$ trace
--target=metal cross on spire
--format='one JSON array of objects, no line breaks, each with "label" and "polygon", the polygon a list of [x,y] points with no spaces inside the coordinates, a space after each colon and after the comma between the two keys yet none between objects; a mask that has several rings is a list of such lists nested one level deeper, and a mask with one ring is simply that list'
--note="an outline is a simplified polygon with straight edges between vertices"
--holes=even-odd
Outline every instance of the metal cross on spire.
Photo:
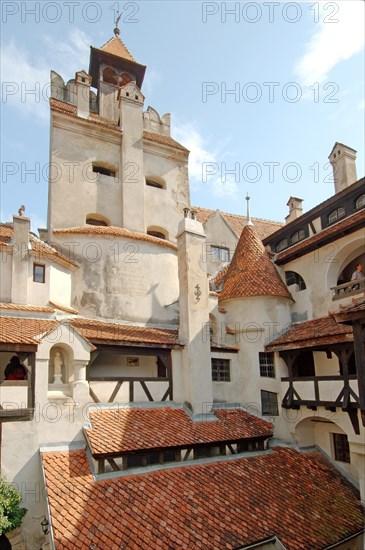
[{"label": "metal cross on spire", "polygon": [[122,14],[120,13],[119,12],[119,7],[118,7],[116,20],[115,23],[114,33],[116,37],[119,37],[120,33],[120,30],[118,26]]},{"label": "metal cross on spire", "polygon": [[249,204],[250,198],[247,191],[246,199],[247,203],[247,216],[246,225],[253,225],[252,220],[251,222],[250,211]]}]

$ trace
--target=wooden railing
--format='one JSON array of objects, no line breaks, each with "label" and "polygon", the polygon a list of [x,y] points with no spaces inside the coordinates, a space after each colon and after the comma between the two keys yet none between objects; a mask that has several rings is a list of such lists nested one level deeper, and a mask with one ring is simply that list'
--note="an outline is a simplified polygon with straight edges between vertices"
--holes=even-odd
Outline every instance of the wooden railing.
[{"label": "wooden railing", "polygon": [[333,295],[332,300],[336,300],[340,299],[360,293],[365,291],[365,276],[364,278],[350,281],[346,283],[332,287]]},{"label": "wooden railing", "polygon": [[[118,377],[112,376],[110,377],[88,376],[90,397],[97,403],[105,401],[105,399],[101,399],[93,388],[92,382],[97,383],[116,383],[110,395],[107,399],[106,402],[111,403],[115,402],[118,394],[122,387],[123,386],[127,385],[127,391],[126,398],[129,403],[135,401],[135,390],[139,385],[142,389],[144,395],[150,402],[157,401],[173,400],[172,378],[168,377]],[[161,395],[153,397],[152,393],[146,383],[164,383],[162,388],[158,388],[156,385],[156,389],[162,389],[163,393]]]},{"label": "wooden railing", "polygon": [[309,408],[314,408],[321,406],[330,409],[341,408],[344,410],[359,408],[359,400],[357,379],[357,375],[350,375],[346,377],[335,375],[331,376],[326,376],[297,377],[289,378],[281,378],[281,382],[288,382],[289,386],[282,401],[282,407],[297,409],[301,406],[305,406]]}]

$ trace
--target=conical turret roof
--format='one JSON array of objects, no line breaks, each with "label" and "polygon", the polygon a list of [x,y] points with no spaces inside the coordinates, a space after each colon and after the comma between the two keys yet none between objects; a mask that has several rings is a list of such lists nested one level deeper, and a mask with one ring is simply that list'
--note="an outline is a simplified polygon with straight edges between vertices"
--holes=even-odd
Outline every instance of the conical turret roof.
[{"label": "conical turret roof", "polygon": [[118,37],[113,37],[107,41],[104,45],[100,47],[100,49],[115,56],[123,58],[133,62],[137,62],[135,60],[127,48],[122,40]]},{"label": "conical turret roof", "polygon": [[255,229],[254,225],[246,225],[243,229],[231,263],[228,270],[220,297],[220,301],[256,296],[274,296],[292,299],[292,297],[276,269],[264,247]]}]

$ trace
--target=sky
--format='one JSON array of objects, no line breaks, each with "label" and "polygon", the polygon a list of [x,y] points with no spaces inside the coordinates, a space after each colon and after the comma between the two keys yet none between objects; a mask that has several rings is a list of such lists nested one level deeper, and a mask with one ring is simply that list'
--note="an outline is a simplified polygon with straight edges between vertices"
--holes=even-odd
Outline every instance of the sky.
[{"label": "sky", "polygon": [[287,202],[290,196],[302,197],[304,212],[334,194],[332,171],[327,159],[336,140],[358,151],[357,168],[358,179],[364,175],[364,1],[348,0],[332,2],[214,2],[184,1],[67,1],[19,2],[2,0],[1,11],[1,221],[9,221],[23,203],[32,222],[32,230],[46,226],[49,150],[49,75],[52,68],[67,81],[74,77],[76,71],[89,68],[90,45],[99,47],[112,37],[117,10],[121,15],[121,37],[136,60],[148,67],[142,89],[146,99],[144,109],[151,105],[162,115],[168,111],[172,118],[172,136],[190,149],[189,169],[192,204],[238,214],[246,214],[246,192],[251,196],[251,216],[283,222],[288,212]]}]

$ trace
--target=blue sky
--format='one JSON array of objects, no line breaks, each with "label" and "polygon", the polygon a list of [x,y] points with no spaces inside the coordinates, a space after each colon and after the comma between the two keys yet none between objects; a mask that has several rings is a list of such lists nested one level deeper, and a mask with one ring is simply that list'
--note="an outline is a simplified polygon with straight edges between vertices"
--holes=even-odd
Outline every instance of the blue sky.
[{"label": "blue sky", "polygon": [[189,166],[192,204],[235,213],[245,214],[247,190],[251,197],[251,212],[253,216],[282,221],[287,213],[287,199],[292,195],[304,199],[304,210],[308,210],[334,193],[331,168],[328,164],[328,156],[336,140],[358,150],[357,170],[358,178],[364,175],[364,2],[347,0],[334,2],[228,2],[166,1],[96,2],[72,1],[65,2],[2,2],[2,40],[1,71],[2,75],[1,126],[1,221],[8,221],[23,203],[34,228],[45,226],[47,207],[47,167],[49,160],[49,70],[57,70],[65,80],[73,78],[76,71],[89,66],[89,45],[101,47],[113,34],[113,20],[118,5],[122,16],[121,37],[137,61],[148,66],[142,90],[146,97],[145,109],[151,104],[161,115],[169,111],[172,116],[172,135],[191,150]]}]

